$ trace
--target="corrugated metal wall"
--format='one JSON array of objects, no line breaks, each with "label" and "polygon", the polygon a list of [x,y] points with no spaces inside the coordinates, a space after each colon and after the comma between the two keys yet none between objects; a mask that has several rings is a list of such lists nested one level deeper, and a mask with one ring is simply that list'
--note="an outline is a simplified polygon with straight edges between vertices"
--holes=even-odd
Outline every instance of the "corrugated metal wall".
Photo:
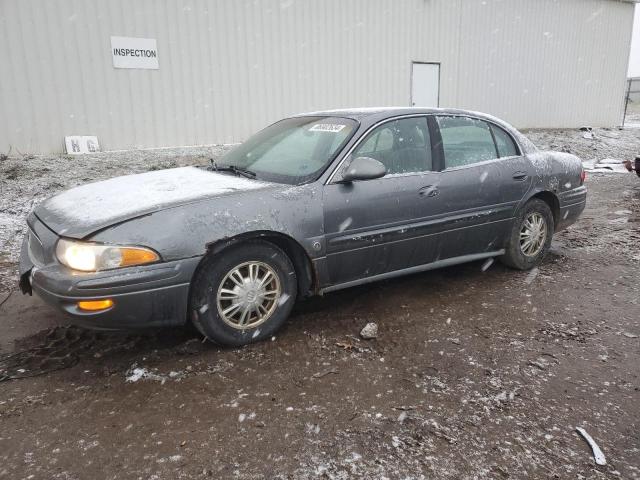
[{"label": "corrugated metal wall", "polygon": [[[237,142],[264,125],[283,116],[302,111],[349,106],[410,105],[411,61],[441,62],[441,105],[482,110],[496,114],[521,127],[571,127],[581,125],[615,125],[621,121],[634,5],[608,0],[189,0],[0,0],[0,151],[18,148],[22,153],[61,152],[64,134],[97,134],[104,150]],[[110,36],[157,38],[160,70],[125,70],[112,68]]]}]

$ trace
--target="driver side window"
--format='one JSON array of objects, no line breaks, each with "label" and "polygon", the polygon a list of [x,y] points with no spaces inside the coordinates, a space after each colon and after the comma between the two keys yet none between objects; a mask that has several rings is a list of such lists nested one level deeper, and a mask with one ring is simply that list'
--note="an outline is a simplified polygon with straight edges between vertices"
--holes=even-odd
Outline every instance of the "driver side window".
[{"label": "driver side window", "polygon": [[396,120],[382,124],[373,130],[359,146],[353,151],[352,158],[363,157],[368,157],[376,159],[385,165],[388,174],[418,173],[432,170],[431,145],[426,117],[416,117]]}]

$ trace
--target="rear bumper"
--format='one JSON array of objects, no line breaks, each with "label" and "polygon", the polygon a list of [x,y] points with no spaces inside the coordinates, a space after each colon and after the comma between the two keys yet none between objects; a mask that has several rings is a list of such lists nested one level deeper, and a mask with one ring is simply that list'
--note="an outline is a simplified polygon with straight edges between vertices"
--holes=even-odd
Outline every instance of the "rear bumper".
[{"label": "rear bumper", "polygon": [[[73,323],[90,328],[107,330],[141,328],[182,325],[186,322],[190,280],[200,260],[199,257],[139,267],[135,267],[95,273],[82,273],[71,270],[57,262],[44,265],[35,265],[31,257],[27,239],[24,240],[20,260],[20,287],[24,293],[34,292],[46,302],[56,307],[68,315]],[[80,310],[77,305],[77,301],[111,299],[114,305],[109,309],[93,312]]]},{"label": "rear bumper", "polygon": [[586,207],[587,191],[586,186],[582,186],[563,193],[560,197],[560,204],[559,215],[556,227],[556,231],[564,229],[575,223],[578,219]]}]

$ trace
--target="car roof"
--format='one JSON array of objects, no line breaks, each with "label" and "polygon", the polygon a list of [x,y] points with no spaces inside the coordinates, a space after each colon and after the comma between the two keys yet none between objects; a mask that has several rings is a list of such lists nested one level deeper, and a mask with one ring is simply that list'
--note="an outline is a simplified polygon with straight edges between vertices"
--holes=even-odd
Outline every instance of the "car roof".
[{"label": "car roof", "polygon": [[445,108],[427,108],[405,107],[365,107],[363,108],[349,108],[325,110],[312,112],[303,113],[295,116],[333,116],[351,118],[356,120],[360,120],[371,117],[375,117],[379,119],[401,115],[422,114],[443,114],[476,116],[494,120],[498,120],[490,116],[482,113],[468,110]]},{"label": "car roof", "polygon": [[450,108],[427,108],[405,107],[366,107],[364,108],[348,108],[302,113],[294,117],[311,116],[329,116],[353,119],[359,122],[365,129],[370,126],[386,119],[404,115],[421,114],[459,115],[466,116],[470,116],[488,121],[500,126],[512,134],[519,142],[524,151],[528,153],[538,150],[526,137],[510,124],[492,115],[480,112],[469,110]]}]

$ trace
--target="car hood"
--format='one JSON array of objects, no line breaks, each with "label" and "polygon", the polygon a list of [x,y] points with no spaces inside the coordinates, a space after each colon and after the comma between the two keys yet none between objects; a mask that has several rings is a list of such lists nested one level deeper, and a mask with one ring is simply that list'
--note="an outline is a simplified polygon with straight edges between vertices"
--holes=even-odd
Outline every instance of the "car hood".
[{"label": "car hood", "polygon": [[194,167],[185,167],[125,176],[88,184],[68,190],[44,201],[33,212],[48,227],[59,235],[75,238],[83,238],[103,228],[164,209],[196,201],[275,186],[269,183],[228,174],[218,173]]}]

